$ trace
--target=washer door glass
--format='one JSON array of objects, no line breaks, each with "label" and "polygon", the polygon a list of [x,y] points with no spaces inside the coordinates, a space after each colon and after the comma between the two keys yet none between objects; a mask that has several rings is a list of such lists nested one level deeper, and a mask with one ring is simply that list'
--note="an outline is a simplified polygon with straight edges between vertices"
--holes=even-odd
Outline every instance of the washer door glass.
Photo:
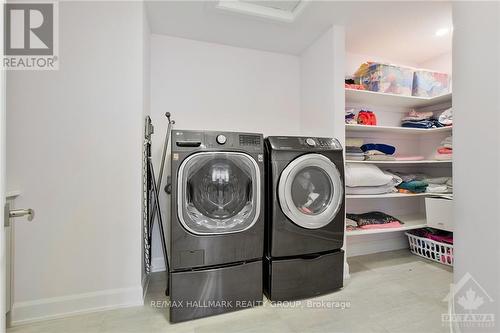
[{"label": "washer door glass", "polygon": [[251,227],[256,221],[259,216],[260,204],[260,172],[256,161],[246,154],[233,152],[203,152],[194,154],[184,160],[179,169],[178,178],[178,206],[179,218],[183,226],[190,232],[200,235],[231,233],[243,231]]},{"label": "washer door glass", "polygon": [[296,224],[304,228],[313,229],[324,227],[332,221],[338,212],[343,201],[344,186],[341,179],[340,174],[334,163],[329,159],[323,155],[317,154],[307,154],[299,157],[291,162],[283,171],[280,177],[278,188],[278,193],[280,205],[282,210],[289,219]]}]

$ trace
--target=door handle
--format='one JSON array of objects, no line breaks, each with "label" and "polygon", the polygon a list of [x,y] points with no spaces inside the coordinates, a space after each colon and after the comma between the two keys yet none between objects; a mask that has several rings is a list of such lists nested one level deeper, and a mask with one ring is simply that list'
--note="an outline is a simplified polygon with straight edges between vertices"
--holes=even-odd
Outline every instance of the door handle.
[{"label": "door handle", "polygon": [[11,210],[10,208],[10,204],[6,202],[5,206],[4,217],[4,226],[6,227],[10,226],[10,219],[13,218],[22,217],[27,216],[28,221],[32,221],[34,218],[35,214],[34,210],[30,208],[28,209],[15,209]]}]

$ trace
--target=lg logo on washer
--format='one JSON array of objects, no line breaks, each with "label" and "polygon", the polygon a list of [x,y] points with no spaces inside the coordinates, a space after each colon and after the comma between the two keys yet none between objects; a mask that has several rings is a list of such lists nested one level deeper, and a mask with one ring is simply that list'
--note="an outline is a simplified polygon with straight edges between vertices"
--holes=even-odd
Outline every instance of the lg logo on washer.
[{"label": "lg logo on washer", "polygon": [[57,69],[58,61],[57,51],[58,51],[57,3],[10,3],[4,5],[4,55],[2,62],[4,69],[27,70],[48,70]]}]

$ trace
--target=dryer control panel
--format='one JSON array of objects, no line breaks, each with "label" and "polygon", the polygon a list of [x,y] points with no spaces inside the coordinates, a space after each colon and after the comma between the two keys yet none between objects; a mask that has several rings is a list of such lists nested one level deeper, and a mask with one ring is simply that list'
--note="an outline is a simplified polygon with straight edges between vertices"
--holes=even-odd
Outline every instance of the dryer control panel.
[{"label": "dryer control panel", "polygon": [[338,150],[342,150],[342,146],[338,140],[334,138],[316,137],[290,137],[274,136],[272,137],[268,137],[269,142],[274,150]]}]

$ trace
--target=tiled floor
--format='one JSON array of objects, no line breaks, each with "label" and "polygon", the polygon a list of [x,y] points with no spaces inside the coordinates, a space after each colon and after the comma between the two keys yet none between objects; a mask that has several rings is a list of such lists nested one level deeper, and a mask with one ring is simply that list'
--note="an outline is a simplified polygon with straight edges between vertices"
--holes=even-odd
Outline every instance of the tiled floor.
[{"label": "tiled floor", "polygon": [[349,308],[308,308],[306,300],[301,302],[299,307],[287,308],[268,304],[259,307],[173,325],[168,324],[167,309],[155,308],[151,307],[151,301],[164,300],[164,273],[156,273],[152,276],[144,306],[96,313],[20,326],[8,330],[9,333],[36,333],[121,332],[190,332],[194,333],[211,332],[365,332],[449,332],[441,323],[441,314],[447,312],[447,304],[441,300],[447,295],[452,278],[452,272],[450,268],[414,256],[405,250],[399,251],[355,257],[350,259],[351,278],[342,290],[325,296],[314,299],[330,306],[343,301],[351,303]]}]

